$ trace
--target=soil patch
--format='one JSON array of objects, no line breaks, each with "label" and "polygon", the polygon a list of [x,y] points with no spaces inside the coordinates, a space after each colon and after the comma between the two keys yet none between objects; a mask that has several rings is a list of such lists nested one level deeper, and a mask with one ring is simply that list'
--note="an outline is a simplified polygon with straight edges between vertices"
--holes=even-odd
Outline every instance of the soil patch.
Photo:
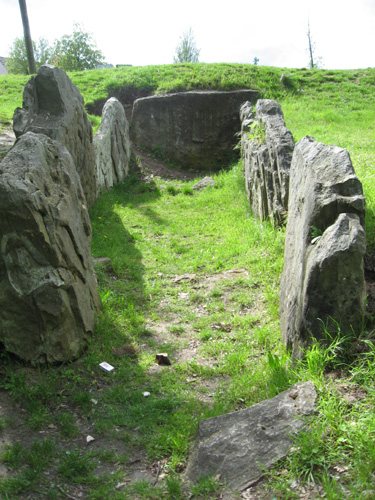
[{"label": "soil patch", "polygon": [[149,182],[155,177],[159,177],[163,179],[170,180],[189,181],[206,174],[203,174],[197,171],[182,170],[176,167],[172,167],[170,166],[162,160],[154,157],[149,153],[136,148],[134,144],[132,144],[132,169],[140,172],[144,180]]}]

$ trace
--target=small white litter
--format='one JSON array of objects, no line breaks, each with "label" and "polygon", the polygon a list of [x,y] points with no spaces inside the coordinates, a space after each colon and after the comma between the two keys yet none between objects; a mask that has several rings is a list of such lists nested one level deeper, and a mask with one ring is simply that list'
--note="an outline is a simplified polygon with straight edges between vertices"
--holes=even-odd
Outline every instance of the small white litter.
[{"label": "small white litter", "polygon": [[98,365],[105,371],[110,372],[115,369],[114,368],[113,366],[106,362],[103,362]]}]

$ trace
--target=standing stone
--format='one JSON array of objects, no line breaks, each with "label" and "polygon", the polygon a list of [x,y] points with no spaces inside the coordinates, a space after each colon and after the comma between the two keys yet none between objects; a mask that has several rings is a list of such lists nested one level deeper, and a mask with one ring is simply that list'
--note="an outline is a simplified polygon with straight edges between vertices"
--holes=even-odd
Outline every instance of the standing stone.
[{"label": "standing stone", "polygon": [[364,310],[365,288],[363,258],[366,247],[364,226],[365,202],[361,184],[354,172],[347,150],[334,146],[327,146],[309,137],[304,137],[295,147],[290,174],[290,197],[283,270],[280,287],[280,319],[282,336],[285,344],[295,357],[299,357],[314,337],[319,339],[324,338],[323,325],[334,335],[338,324],[342,333],[360,332]]},{"label": "standing stone", "polygon": [[228,166],[234,158],[233,149],[238,142],[238,133],[241,127],[239,116],[240,106],[245,100],[255,102],[258,95],[257,91],[244,89],[233,91],[194,91],[163,95],[158,95],[139,99],[134,102],[131,126],[131,137],[137,147],[155,151],[164,158],[173,162],[181,167],[196,170],[216,170]]},{"label": "standing stone", "polygon": [[302,431],[306,424],[306,420],[302,418],[310,414],[314,409],[317,395],[314,383],[310,381],[298,384],[270,399],[261,402],[243,410],[208,419],[199,423],[197,439],[193,446],[186,471],[188,479],[195,482],[204,475],[215,476],[219,474],[221,480],[225,480],[232,489],[242,491],[258,481],[266,470],[288,454],[292,445],[292,435]]},{"label": "standing stone", "polygon": [[70,154],[64,146],[42,134],[28,132],[21,137],[0,165],[0,341],[8,351],[33,364],[59,362],[70,360],[79,356],[89,340],[94,328],[94,315],[99,306],[96,282],[92,266],[91,247],[91,227],[86,202],[75,166]]},{"label": "standing stone", "polygon": [[92,141],[92,127],[84,109],[83,99],[77,87],[73,84],[64,71],[51,65],[46,64],[40,67],[36,76],[32,77],[25,86],[23,97],[23,107],[15,110],[13,121],[14,132],[17,138],[29,131],[44,134],[60,142],[67,148],[71,155],[79,175],[88,206],[92,206],[96,198],[96,171],[94,151]]},{"label": "standing stone", "polygon": [[248,102],[241,107],[242,130],[241,135],[241,146],[245,171],[245,181],[250,205],[254,214],[262,220],[269,219],[276,225],[284,224],[288,207],[289,185],[289,173],[294,147],[294,142],[291,132],[286,128],[282,111],[280,106],[275,100],[258,100],[256,106],[256,113],[254,117]]},{"label": "standing stone", "polygon": [[106,103],[103,109],[101,125],[94,137],[93,141],[96,159],[97,192],[110,189],[115,183],[119,183],[128,175],[130,155],[130,150],[129,127],[122,104],[116,98],[112,97]]}]

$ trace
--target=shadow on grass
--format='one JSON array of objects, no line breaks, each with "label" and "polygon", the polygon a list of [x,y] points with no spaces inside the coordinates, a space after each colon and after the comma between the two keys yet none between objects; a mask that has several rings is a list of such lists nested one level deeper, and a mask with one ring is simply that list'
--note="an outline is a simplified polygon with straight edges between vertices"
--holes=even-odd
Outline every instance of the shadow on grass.
[{"label": "shadow on grass", "polygon": [[93,240],[92,249],[94,257],[106,257],[111,259],[112,267],[98,270],[98,277],[99,289],[103,310],[100,316],[99,327],[102,336],[106,333],[113,339],[111,347],[121,347],[118,342],[126,342],[131,343],[132,338],[139,337],[144,330],[144,316],[149,304],[149,298],[145,292],[143,256],[137,245],[137,241],[142,233],[141,223],[134,225],[134,220],[127,225],[125,208],[141,212],[159,225],[168,223],[162,218],[148,205],[160,197],[160,192],[154,183],[144,183],[137,174],[132,174],[124,182],[113,187],[112,190],[102,195],[90,213],[93,231]]}]

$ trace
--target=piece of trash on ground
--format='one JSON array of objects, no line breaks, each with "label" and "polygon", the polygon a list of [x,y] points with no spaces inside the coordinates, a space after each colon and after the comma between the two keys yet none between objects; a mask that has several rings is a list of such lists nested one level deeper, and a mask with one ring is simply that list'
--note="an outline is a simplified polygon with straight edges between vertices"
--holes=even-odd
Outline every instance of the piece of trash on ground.
[{"label": "piece of trash on ground", "polygon": [[171,362],[169,358],[167,353],[158,353],[160,354],[156,354],[156,361],[159,365],[163,365],[167,366],[171,365]]},{"label": "piece of trash on ground", "polygon": [[105,371],[109,372],[115,369],[114,368],[114,367],[108,363],[107,362],[103,362],[98,365]]}]

